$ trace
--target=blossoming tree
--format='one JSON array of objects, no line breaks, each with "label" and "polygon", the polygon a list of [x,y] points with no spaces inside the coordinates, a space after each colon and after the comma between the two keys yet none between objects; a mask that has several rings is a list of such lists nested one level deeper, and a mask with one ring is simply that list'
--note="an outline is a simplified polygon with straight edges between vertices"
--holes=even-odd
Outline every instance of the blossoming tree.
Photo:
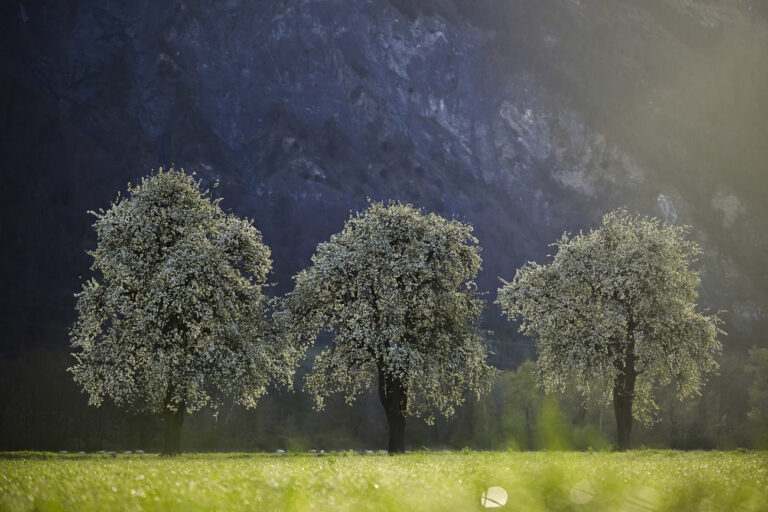
[{"label": "blossoming tree", "polygon": [[283,319],[295,335],[311,342],[320,329],[327,328],[333,335],[332,343],[316,358],[307,380],[307,389],[315,396],[317,407],[322,409],[324,399],[335,392],[344,393],[348,403],[375,384],[389,424],[389,452],[403,452],[405,445],[405,423],[407,415],[423,416],[430,423],[436,412],[449,417],[468,391],[478,394],[489,389],[495,371],[485,363],[488,353],[478,325],[483,305],[476,293],[474,279],[481,265],[480,250],[468,224],[446,220],[434,214],[425,215],[411,205],[392,202],[388,204],[373,202],[368,209],[351,217],[341,231],[317,247],[312,266],[295,276],[295,289],[287,295]]},{"label": "blossoming tree", "polygon": [[180,453],[180,435],[184,414],[202,408],[224,394],[233,395],[238,403],[252,408],[273,378],[289,385],[299,352],[272,341],[262,289],[271,266],[270,252],[252,222],[225,213],[193,177],[174,169],[160,171],[128,189],[128,197],[117,199],[107,211],[91,212],[96,216],[95,229],[98,242],[96,250],[88,252],[94,259],[92,269],[98,275],[85,282],[77,300],[78,318],[70,334],[76,364],[70,368],[76,382],[89,394],[89,403],[98,406],[106,396],[125,408],[162,414],[166,424],[164,453]]},{"label": "blossoming tree", "polygon": [[652,399],[654,386],[675,383],[681,397],[700,391],[707,374],[718,368],[713,356],[720,351],[718,317],[696,312],[697,289],[701,278],[692,267],[700,251],[698,245],[686,239],[688,228],[669,226],[656,219],[631,215],[622,209],[605,214],[601,228],[573,237],[566,234],[554,245],[558,250],[551,264],[541,265],[530,262],[518,270],[513,281],[500,288],[497,302],[511,319],[522,318],[520,331],[534,337],[537,345],[539,374],[547,389],[562,388],[570,375],[575,375],[578,388],[586,395],[598,394],[613,400],[620,449],[629,449],[633,415],[643,421],[652,421],[655,405]]}]

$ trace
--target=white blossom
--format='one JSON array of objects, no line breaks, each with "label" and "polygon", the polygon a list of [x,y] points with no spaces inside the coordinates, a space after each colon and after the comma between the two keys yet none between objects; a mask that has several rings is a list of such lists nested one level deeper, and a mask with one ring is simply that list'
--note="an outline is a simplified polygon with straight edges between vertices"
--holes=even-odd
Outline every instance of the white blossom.
[{"label": "white blossom", "polygon": [[653,218],[634,216],[621,209],[606,214],[599,229],[571,237],[567,233],[554,245],[558,250],[551,263],[546,265],[530,262],[518,270],[513,281],[500,288],[497,302],[511,319],[521,319],[520,332],[533,336],[538,349],[538,372],[543,383],[548,390],[564,387],[570,375],[575,375],[578,388],[586,395],[598,395],[608,400],[618,380],[630,366],[637,378],[633,393],[632,414],[645,423],[652,422],[656,406],[652,400],[654,388],[674,383],[681,397],[699,392],[708,374],[718,368],[713,356],[721,351],[719,317],[695,311],[700,277],[693,267],[700,252],[698,245],[686,239],[689,228],[671,226]]},{"label": "white blossom", "polygon": [[119,405],[137,410],[159,412],[184,408],[188,413],[197,410],[224,394],[232,394],[238,403],[253,408],[272,378],[289,385],[299,351],[274,342],[266,312],[269,305],[262,291],[271,267],[270,252],[252,222],[224,212],[194,178],[174,168],[143,178],[136,186],[129,186],[128,197],[117,199],[107,211],[92,212],[96,217],[97,249],[88,253],[95,259],[91,269],[97,275],[84,283],[77,302],[78,319],[70,333],[77,363],[69,371],[89,395],[91,404],[100,405],[106,396]]},{"label": "white blossom", "polygon": [[352,216],[341,231],[319,245],[310,267],[295,276],[295,288],[287,297],[283,320],[294,337],[311,343],[320,329],[328,329],[333,335],[332,344],[317,356],[306,383],[307,389],[315,396],[317,407],[322,408],[325,398],[336,392],[343,393],[349,404],[362,393],[371,389],[379,375],[399,381],[407,392],[407,413],[433,421],[435,411],[449,417],[468,391],[478,394],[489,389],[495,371],[486,364],[488,352],[479,328],[479,319],[483,306],[473,281],[481,265],[480,250],[470,225],[431,214],[425,215],[409,204],[372,202],[368,209]]}]

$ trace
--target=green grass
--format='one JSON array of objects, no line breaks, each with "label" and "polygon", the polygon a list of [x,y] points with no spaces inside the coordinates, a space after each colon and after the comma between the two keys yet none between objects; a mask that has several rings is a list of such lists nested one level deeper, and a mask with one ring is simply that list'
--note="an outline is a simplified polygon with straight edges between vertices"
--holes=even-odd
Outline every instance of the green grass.
[{"label": "green grass", "polygon": [[421,452],[392,457],[381,454],[363,455],[344,452],[323,455],[231,454],[190,454],[175,458],[162,458],[156,455],[64,455],[26,452],[0,454],[0,511],[65,510],[88,511],[116,510],[218,510],[222,511],[321,510],[463,511],[484,510],[480,502],[483,491],[490,486],[500,486],[508,492],[508,502],[501,510],[645,511],[649,510],[746,511],[768,511],[768,452],[682,452],[641,450],[627,453],[530,452]]}]

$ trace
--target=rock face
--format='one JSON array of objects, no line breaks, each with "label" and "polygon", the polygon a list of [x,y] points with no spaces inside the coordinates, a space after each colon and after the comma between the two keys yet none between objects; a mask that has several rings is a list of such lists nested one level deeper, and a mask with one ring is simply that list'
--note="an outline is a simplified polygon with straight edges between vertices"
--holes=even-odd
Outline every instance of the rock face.
[{"label": "rock face", "polygon": [[[565,230],[589,229],[606,210],[622,205],[691,226],[704,245],[702,302],[711,307],[728,309],[729,345],[759,344],[768,325],[768,276],[761,261],[768,248],[768,168],[768,14],[763,2],[743,0],[573,1],[445,0],[290,1],[208,1],[130,2],[85,0],[73,2],[7,2],[2,9],[3,164],[1,293],[8,350],[33,343],[64,345],[80,275],[87,275],[89,260],[83,251],[95,245],[85,210],[108,206],[118,190],[156,166],[174,164],[196,172],[206,182],[220,180],[225,207],[255,219],[274,253],[276,293],[291,287],[290,276],[307,264],[316,244],[340,229],[350,210],[363,208],[367,197],[404,199],[446,216],[456,215],[474,223],[486,263],[478,285],[494,300],[499,276],[510,278],[522,262],[545,259],[549,244]],[[516,335],[491,306],[487,324],[496,331],[497,364],[510,366],[522,355],[511,341]]]}]

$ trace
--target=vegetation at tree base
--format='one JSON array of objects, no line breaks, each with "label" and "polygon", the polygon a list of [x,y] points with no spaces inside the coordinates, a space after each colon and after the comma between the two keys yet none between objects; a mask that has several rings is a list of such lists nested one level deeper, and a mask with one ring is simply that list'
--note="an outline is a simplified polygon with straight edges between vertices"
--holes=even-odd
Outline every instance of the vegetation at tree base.
[{"label": "vegetation at tree base", "polygon": [[533,511],[572,510],[608,511],[625,510],[678,511],[682,510],[761,511],[768,509],[768,461],[764,452],[682,452],[639,450],[627,453],[501,452],[421,452],[390,457],[378,454],[360,455],[344,451],[320,456],[305,454],[215,454],[185,455],[172,459],[138,455],[96,456],[41,454],[0,454],[0,510],[29,511],[37,510],[118,511],[151,510],[303,511],[308,510],[392,510],[453,511],[482,510],[481,497],[490,486],[502,487],[508,494],[505,509]]},{"label": "vegetation at tree base", "polygon": [[287,295],[282,321],[292,337],[313,340],[320,330],[327,329],[333,334],[332,344],[318,356],[307,379],[307,387],[321,409],[327,397],[340,391],[349,403],[377,383],[380,401],[385,410],[389,426],[389,452],[402,452],[405,448],[405,423],[407,415],[423,416],[429,424],[436,413],[451,417],[456,405],[462,403],[468,391],[479,395],[489,389],[495,372],[486,362],[488,352],[478,326],[483,304],[477,294],[474,279],[481,266],[480,249],[469,225],[454,220],[448,221],[434,214],[425,215],[409,204],[372,202],[368,209],[351,217],[340,232],[318,246],[310,268],[297,274],[295,289]]},{"label": "vegetation at tree base", "polygon": [[[0,439],[4,450],[38,449],[80,451],[142,449],[148,452],[163,451],[163,421],[155,415],[122,410],[107,401],[99,408],[89,407],[62,362],[69,354],[62,348],[59,352],[44,350],[29,352],[21,363],[0,365],[0,383],[11,397],[0,404]],[[558,408],[556,432],[565,428],[565,438],[557,441],[575,450],[602,449],[616,443],[612,405],[593,399],[585,404],[575,386],[567,386],[565,391],[547,395],[543,389],[517,384],[536,379],[534,361],[512,370],[503,370],[489,393],[456,407],[456,414],[448,421],[438,415],[433,426],[416,421],[408,423],[406,449],[446,449],[527,450],[554,449],[545,443],[552,438],[538,432],[545,424],[538,404],[554,400]],[[302,388],[293,392],[277,389],[260,398],[257,408],[232,407],[232,396],[216,409],[207,407],[184,420],[184,451],[246,451],[303,450],[386,449],[387,422],[377,395],[360,396],[354,407],[347,406],[341,396],[329,397],[322,412],[312,411],[313,398]],[[647,426],[640,423],[633,428],[633,445],[657,448],[700,449],[768,448],[768,424],[749,419],[749,391],[757,377],[744,371],[750,360],[745,353],[727,350],[719,357],[720,373],[709,378],[700,395],[679,401],[673,385],[656,392],[659,422]],[[532,390],[525,399],[530,405],[528,426],[517,402],[508,402],[509,397],[524,396]],[[295,382],[303,380],[306,369],[299,367]],[[518,379],[510,377],[517,372],[528,374]]]},{"label": "vegetation at tree base", "polygon": [[529,263],[517,271],[514,280],[500,288],[497,302],[511,319],[522,318],[521,332],[534,337],[537,346],[539,375],[547,390],[563,389],[570,378],[586,397],[613,398],[619,449],[629,449],[633,416],[647,423],[653,422],[658,406],[652,398],[659,387],[675,384],[680,398],[699,392],[707,375],[718,368],[714,357],[721,349],[717,316],[695,311],[699,275],[692,267],[700,250],[696,244],[686,239],[687,228],[667,225],[656,219],[631,215],[622,209],[606,214],[600,228],[570,238],[567,233],[554,245],[559,250],[549,265]]},{"label": "vegetation at tree base", "polygon": [[180,435],[184,414],[215,404],[224,395],[231,395],[241,406],[254,407],[272,379],[289,384],[299,352],[274,342],[265,314],[267,301],[262,291],[271,267],[270,253],[252,222],[224,212],[194,178],[179,170],[160,171],[129,188],[129,196],[117,199],[107,211],[93,212],[97,219],[94,225],[98,241],[92,269],[98,275],[85,282],[77,303],[78,319],[70,334],[76,364],[70,369],[75,379],[89,395],[89,403],[98,406],[107,396],[120,406],[137,411],[162,414],[166,424],[165,453],[176,454],[180,452]]},{"label": "vegetation at tree base", "polygon": [[768,349],[755,347],[750,350],[750,358],[749,363],[746,367],[746,372],[751,378],[751,384],[748,389],[750,410],[748,416],[750,422],[755,436],[759,436],[761,445],[768,448],[768,405]]}]

